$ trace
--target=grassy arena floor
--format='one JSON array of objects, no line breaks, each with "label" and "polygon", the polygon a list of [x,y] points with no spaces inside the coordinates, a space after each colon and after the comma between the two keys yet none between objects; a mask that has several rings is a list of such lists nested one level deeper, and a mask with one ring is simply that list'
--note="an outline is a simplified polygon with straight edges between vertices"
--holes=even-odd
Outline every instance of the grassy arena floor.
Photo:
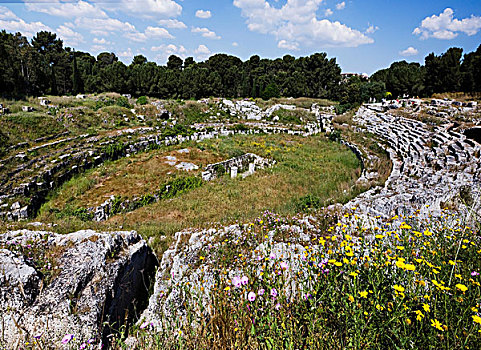
[{"label": "grassy arena floor", "polygon": [[[227,176],[205,184],[201,187],[182,194],[170,200],[164,200],[128,213],[119,214],[98,225],[97,229],[135,229],[147,237],[171,236],[175,232],[188,227],[210,227],[214,223],[227,224],[251,220],[267,209],[281,214],[292,215],[298,212],[303,204],[304,197],[309,195],[322,205],[346,201],[358,193],[359,189],[355,184],[360,172],[360,165],[354,154],[346,147],[330,141],[323,136],[306,138],[289,135],[254,135],[223,138],[157,150],[108,163],[71,180],[62,186],[42,208],[37,220],[44,222],[54,222],[58,224],[58,229],[65,232],[85,227],[92,227],[92,222],[84,222],[67,214],[76,208],[98,205],[111,195],[131,196],[152,193],[162,184],[177,177],[200,175],[202,166],[248,152],[275,159],[277,164],[271,168],[259,171],[250,177],[232,179]],[[175,156],[178,161],[192,162],[201,168],[189,173],[177,170],[166,162],[166,156]],[[189,148],[189,153],[177,153],[180,148]]]}]

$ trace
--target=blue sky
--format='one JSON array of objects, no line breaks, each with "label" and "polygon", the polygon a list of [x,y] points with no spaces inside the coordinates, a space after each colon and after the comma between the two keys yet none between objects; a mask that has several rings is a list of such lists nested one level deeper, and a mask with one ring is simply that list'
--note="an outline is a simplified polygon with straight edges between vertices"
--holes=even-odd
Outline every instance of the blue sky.
[{"label": "blue sky", "polygon": [[0,28],[12,32],[19,31],[30,38],[38,31],[45,30],[56,32],[66,45],[95,55],[104,51],[114,52],[128,65],[135,54],[142,54],[152,61],[164,64],[171,53],[184,58],[192,55],[197,61],[203,60],[216,53],[234,54],[244,60],[255,54],[263,57],[274,58],[289,54],[297,57],[319,52],[327,52],[329,57],[336,57],[344,72],[372,73],[381,68],[387,67],[394,61],[405,59],[422,63],[425,56],[432,51],[438,54],[453,46],[461,47],[467,52],[475,50],[481,43],[481,0],[456,1],[434,0],[381,0],[212,0],[199,1],[189,0],[126,0],[78,1],[44,0],[26,1],[14,0],[8,1],[0,0]]}]

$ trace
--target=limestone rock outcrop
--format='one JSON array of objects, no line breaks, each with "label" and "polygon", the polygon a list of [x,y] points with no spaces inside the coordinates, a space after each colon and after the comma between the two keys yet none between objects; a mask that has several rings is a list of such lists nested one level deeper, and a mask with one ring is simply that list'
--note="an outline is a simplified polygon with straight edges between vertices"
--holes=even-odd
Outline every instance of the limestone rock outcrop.
[{"label": "limestone rock outcrop", "polygon": [[0,323],[0,344],[8,349],[16,349],[39,335],[45,343],[61,347],[61,340],[67,334],[73,334],[78,341],[86,341],[92,339],[97,343],[108,343],[107,337],[112,331],[104,322],[108,323],[117,329],[127,323],[136,321],[138,315],[146,305],[149,285],[158,263],[155,256],[144,240],[135,232],[118,232],[100,233],[89,230],[63,235],[48,232],[23,230],[8,232],[0,236],[0,315],[3,319]]}]

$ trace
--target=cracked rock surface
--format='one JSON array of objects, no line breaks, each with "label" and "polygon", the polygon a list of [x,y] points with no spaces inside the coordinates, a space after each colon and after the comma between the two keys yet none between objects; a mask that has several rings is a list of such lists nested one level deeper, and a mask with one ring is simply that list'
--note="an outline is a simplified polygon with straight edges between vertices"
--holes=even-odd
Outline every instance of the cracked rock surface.
[{"label": "cracked rock surface", "polygon": [[[8,349],[15,349],[33,336],[42,335],[42,339],[58,345],[65,334],[74,334],[76,339],[85,341],[92,338],[104,342],[111,330],[102,326],[102,322],[108,322],[118,328],[127,320],[136,321],[136,313],[145,306],[148,296],[148,286],[157,264],[155,256],[144,240],[135,232],[118,232],[100,233],[89,230],[63,235],[40,231],[21,230],[8,232],[0,236],[0,243],[3,248],[0,252],[0,312],[3,319],[0,323],[0,342]],[[47,274],[46,266],[51,266],[52,273],[49,279],[44,278]],[[47,265],[42,264],[39,260],[50,261]]]}]

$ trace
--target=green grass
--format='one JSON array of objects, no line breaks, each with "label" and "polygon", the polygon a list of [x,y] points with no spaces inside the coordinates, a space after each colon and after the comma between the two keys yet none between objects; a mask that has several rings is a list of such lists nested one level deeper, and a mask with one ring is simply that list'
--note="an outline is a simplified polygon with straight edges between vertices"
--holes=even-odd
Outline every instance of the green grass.
[{"label": "green grass", "polygon": [[[76,224],[75,218],[60,218],[62,210],[98,205],[113,194],[125,197],[139,196],[155,192],[165,183],[180,176],[199,175],[201,170],[190,174],[181,172],[165,164],[165,155],[175,155],[179,160],[188,161],[203,166],[247,152],[274,159],[278,162],[274,167],[259,171],[245,179],[226,176],[182,194],[170,200],[163,200],[128,213],[114,216],[99,227],[134,229],[148,237],[164,234],[169,237],[175,232],[188,227],[209,227],[214,222],[224,224],[249,221],[265,210],[272,210],[285,215],[292,215],[305,208],[305,197],[309,195],[316,199],[314,208],[338,202],[345,202],[361,191],[355,184],[359,174],[359,162],[350,150],[321,136],[305,138],[288,135],[257,135],[253,136],[240,136],[210,140],[198,144],[190,143],[191,152],[182,156],[171,148],[166,150],[157,150],[106,164],[64,184],[42,208],[38,221],[59,223],[59,229],[71,230]],[[78,222],[79,227],[85,227],[85,223]]]},{"label": "green grass", "polygon": [[[235,349],[239,348],[254,349],[478,349],[481,342],[481,256],[479,231],[464,225],[458,214],[445,211],[443,217],[426,220],[411,218],[410,222],[366,230],[355,220],[346,231],[350,233],[335,232],[333,227],[322,236],[315,239],[296,255],[270,257],[271,242],[265,239],[266,231],[274,231],[274,240],[285,222],[272,214],[265,215],[254,222],[240,237],[227,238],[218,249],[202,252],[202,260],[198,256],[199,266],[217,282],[206,300],[202,298],[204,283],[181,283],[176,286],[183,294],[185,309],[182,313],[172,308],[173,316],[159,315],[163,323],[163,329],[135,328],[130,332],[138,341],[137,349]],[[247,276],[247,285],[235,286],[227,271],[237,271],[237,276]],[[256,251],[251,256],[252,248],[263,243],[267,251]],[[124,342],[118,336],[115,344],[119,350]],[[373,240],[364,240],[365,235],[373,235]],[[450,220],[454,214],[460,221]],[[165,306],[172,307],[165,298]],[[205,279],[201,273],[199,280]]]}]

